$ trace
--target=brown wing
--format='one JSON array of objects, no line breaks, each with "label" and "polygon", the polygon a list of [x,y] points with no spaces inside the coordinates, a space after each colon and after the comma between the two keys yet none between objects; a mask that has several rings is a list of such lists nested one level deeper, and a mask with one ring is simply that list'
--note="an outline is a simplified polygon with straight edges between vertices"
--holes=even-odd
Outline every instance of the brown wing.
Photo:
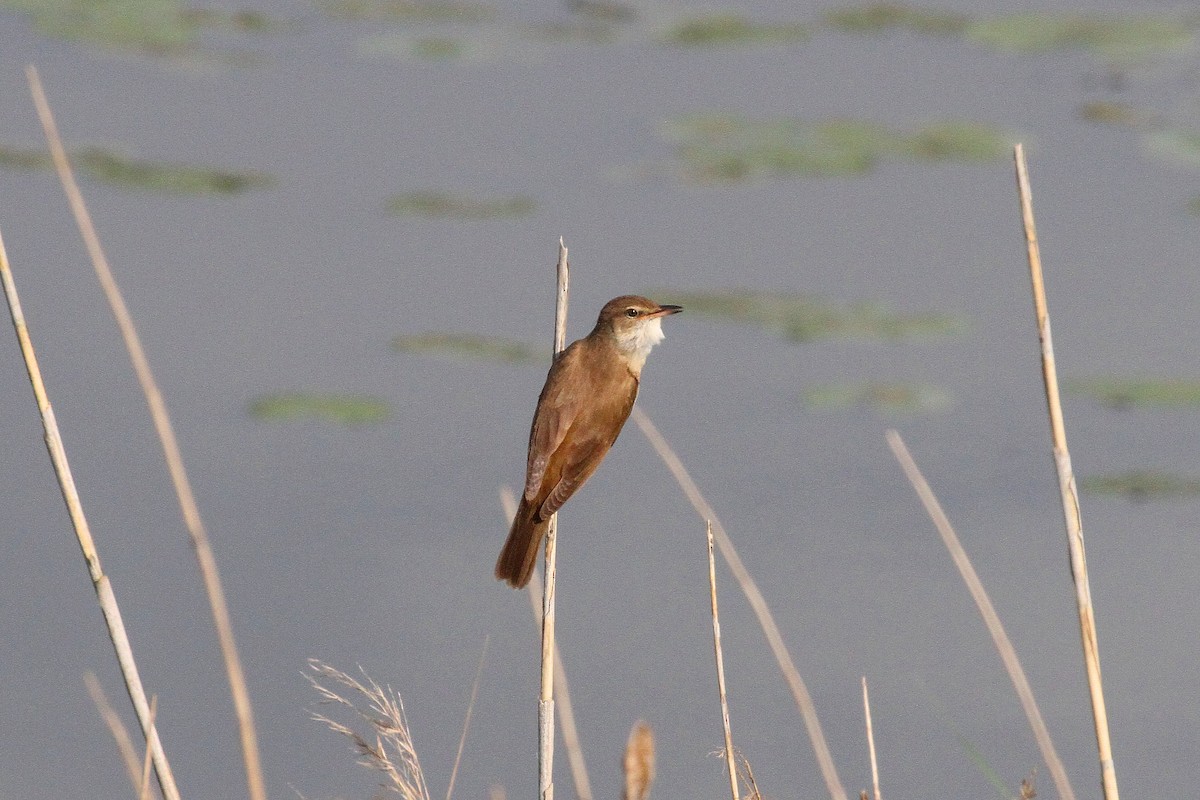
[{"label": "brown wing", "polygon": [[540,396],[531,428],[527,462],[527,473],[524,495],[527,501],[531,501],[537,496],[551,458],[562,442],[573,423],[580,405],[572,395],[578,390],[578,381],[572,378],[578,373],[580,349],[577,341],[556,358],[548,373],[546,381]]},{"label": "brown wing", "polygon": [[596,435],[588,436],[581,430],[572,430],[567,438],[570,443],[559,447],[545,473],[548,477],[557,475],[557,482],[550,488],[537,511],[538,518],[545,519],[558,510],[586,481],[595,472],[615,441],[630,412],[637,393],[637,382],[635,378],[628,384],[628,390],[612,404],[590,407],[591,413],[580,414],[579,428],[597,431]]}]

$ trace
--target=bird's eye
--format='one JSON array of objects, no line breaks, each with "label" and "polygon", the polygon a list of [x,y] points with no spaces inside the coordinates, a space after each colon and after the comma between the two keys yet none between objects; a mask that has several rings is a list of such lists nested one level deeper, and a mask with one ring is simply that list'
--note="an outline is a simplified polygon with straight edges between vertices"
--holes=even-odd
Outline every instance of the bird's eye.
[{"label": "bird's eye", "polygon": [[639,315],[639,310],[631,307],[627,309],[625,313],[627,317],[634,318]]}]

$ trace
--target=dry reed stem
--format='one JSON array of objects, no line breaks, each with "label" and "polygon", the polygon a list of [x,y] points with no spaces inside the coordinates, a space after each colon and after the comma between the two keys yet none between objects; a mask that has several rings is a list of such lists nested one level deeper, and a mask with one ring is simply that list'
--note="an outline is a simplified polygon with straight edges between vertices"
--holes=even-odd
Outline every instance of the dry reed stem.
[{"label": "dry reed stem", "polygon": [[1078,494],[1065,433],[1047,303],[1026,163],[1022,144],[1017,144],[1014,149],[1017,183],[1040,343],[1044,383],[1052,437],[1052,448],[1058,479],[1070,556],[1071,572],[1075,587],[1084,661],[1092,707],[1103,791],[1105,800],[1118,800],[1119,796],[1101,678],[1097,636],[1090,590]]},{"label": "dry reed stem", "polygon": [[[142,766],[138,795],[139,800],[150,800],[150,781],[152,758],[152,754],[151,749],[147,746]],[[157,712],[157,695],[151,697],[150,704],[150,715],[152,730]]]},{"label": "dry reed stem", "polygon": [[[349,739],[359,756],[359,763],[384,774],[387,780],[380,788],[396,793],[404,800],[432,800],[405,715],[402,699],[389,688],[381,687],[363,671],[363,682],[316,659],[309,659],[309,666],[316,675],[307,676],[318,696],[320,705],[337,705],[349,710],[368,725],[370,732],[364,736],[349,726],[335,721],[328,716],[313,712],[310,717]],[[348,689],[366,703],[364,707],[321,683],[322,678]]]},{"label": "dry reed stem", "polygon": [[169,800],[179,800],[179,794],[166,756],[156,731],[150,723],[150,709],[111,582],[103,570],[77,490],[51,404],[42,378],[10,268],[2,237],[0,237],[0,276],[12,321],[42,420],[46,445],[70,519],[88,569],[128,693],[151,751],[163,796]]},{"label": "dry reed stem", "polygon": [[251,703],[215,558],[201,519],[163,396],[155,380],[134,323],[110,268],[72,170],[35,67],[29,66],[26,72],[31,91],[61,183],[100,282],[128,350],[138,380],[148,404],[153,423],[161,443],[169,472],[196,556],[217,632],[238,723],[250,800],[267,800]]},{"label": "dry reed stem", "polygon": [[890,447],[933,522],[975,602],[1008,673],[1060,797],[1064,800],[1076,800],[1062,763],[1057,753],[1015,649],[981,581],[939,502],[916,464],[899,434],[894,430],[887,430],[886,437]]},{"label": "dry reed stem", "polygon": [[108,728],[117,746],[134,791],[138,791],[139,777],[138,756],[126,726],[111,705],[98,679],[93,672],[87,671],[83,677],[86,686],[98,712]]},{"label": "dry reed stem", "polygon": [[[577,800],[594,800],[586,763],[579,738],[571,701],[569,687],[559,648],[555,642],[554,659],[554,688],[555,706],[569,768],[571,772]],[[542,603],[542,581],[535,571],[527,588],[535,623],[539,622]],[[500,491],[501,503],[506,522],[510,527],[517,508],[517,501],[511,489],[503,486]]]},{"label": "dry reed stem", "polygon": [[647,800],[655,775],[655,745],[652,729],[645,721],[640,720],[632,727],[623,758],[624,786],[622,800]]},{"label": "dry reed stem", "polygon": [[743,755],[738,754],[739,773],[748,790],[748,794],[744,800],[762,800],[762,795],[757,786],[749,761]]},{"label": "dry reed stem", "polygon": [[713,628],[714,651],[726,757],[732,800],[739,800],[735,759],[732,740],[721,643],[715,571],[715,561],[713,551],[713,538],[711,520],[706,522],[706,530],[710,603]]},{"label": "dry reed stem", "polygon": [[678,457],[647,415],[635,404],[631,416],[676,479],[684,493],[702,520],[711,521],[715,541],[757,618],[798,707],[810,738],[818,764],[832,800],[847,800],[847,796],[839,778],[810,694],[787,650],[775,620],[761,592],[738,555],[730,538],[712,508],[707,502]]},{"label": "dry reed stem", "polygon": [[[542,636],[541,649],[541,679],[539,701],[539,800],[553,800],[554,710],[554,672],[555,626],[557,511],[549,519],[545,548],[545,590],[543,596]],[[569,296],[569,275],[568,250],[560,236],[558,259],[556,267],[556,300],[554,342],[555,358],[565,347],[567,316]]]},{"label": "dry reed stem", "polygon": [[485,637],[471,691],[454,763],[446,791],[446,800],[451,800],[454,786],[464,750],[466,741],[477,696],[490,639],[490,632]]},{"label": "dry reed stem", "polygon": [[869,753],[873,788],[873,800],[881,800],[878,771],[869,696],[868,686],[866,677],[862,675],[862,685],[866,735]]}]

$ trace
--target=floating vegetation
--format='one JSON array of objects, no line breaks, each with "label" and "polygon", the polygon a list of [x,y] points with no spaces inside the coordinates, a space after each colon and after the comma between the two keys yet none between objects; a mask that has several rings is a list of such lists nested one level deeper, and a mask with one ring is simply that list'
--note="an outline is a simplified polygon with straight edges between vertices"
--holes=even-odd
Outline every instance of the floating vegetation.
[{"label": "floating vegetation", "polygon": [[1078,49],[1116,60],[1136,60],[1163,53],[1180,50],[1191,44],[1194,38],[1192,27],[1181,20],[1164,15],[1105,16],[1079,13],[1028,12],[1007,15],[971,23],[965,30],[968,38],[980,44],[1008,52],[1033,53]]},{"label": "floating vegetation", "polygon": [[0,0],[0,8],[28,14],[35,29],[45,36],[82,42],[115,50],[155,56],[178,56],[196,52],[199,48],[201,31],[211,28],[247,33],[258,33],[276,27],[269,18],[259,12],[225,12],[190,8],[179,0],[50,0]]},{"label": "floating vegetation", "polygon": [[880,2],[872,4],[829,11],[823,15],[824,23],[834,29],[854,33],[879,33],[896,29],[905,29],[919,34],[945,35],[961,33],[969,23],[968,17],[953,13],[921,9],[901,3]]},{"label": "floating vegetation", "polygon": [[549,353],[521,342],[500,338],[469,334],[443,333],[427,333],[416,335],[399,335],[392,340],[392,347],[399,352],[434,355],[443,355],[518,364],[549,362]]},{"label": "floating vegetation", "polygon": [[525,216],[536,211],[536,204],[530,197],[518,196],[484,199],[438,191],[416,191],[395,196],[388,201],[388,209],[392,214],[465,219],[482,219]]},{"label": "floating vegetation", "polygon": [[675,144],[684,179],[702,183],[729,183],[763,176],[786,177],[831,177],[860,175],[870,171],[883,158],[935,161],[984,161],[1007,157],[1013,137],[981,123],[958,121],[932,123],[912,133],[894,131],[873,122],[846,119],[815,122],[789,118],[755,120],[731,114],[710,113],[686,115],[666,121],[662,133]]},{"label": "floating vegetation", "polygon": [[1135,502],[1144,502],[1160,498],[1182,498],[1200,495],[1200,479],[1191,478],[1154,470],[1136,470],[1122,473],[1087,477],[1080,481],[1079,486],[1083,491],[1098,494],[1123,495]]},{"label": "floating vegetation", "polygon": [[863,406],[890,412],[927,412],[941,410],[950,406],[953,398],[947,391],[937,386],[918,384],[868,382],[853,384],[838,384],[815,387],[802,393],[802,400],[806,406],[816,409],[840,409],[858,406]]},{"label": "floating vegetation", "polygon": [[80,169],[95,179],[136,188],[194,194],[233,194],[273,185],[274,181],[270,176],[256,172],[236,172],[212,168],[181,165],[132,159],[105,149],[89,148],[78,152],[72,157]]},{"label": "floating vegetation", "polygon": [[1176,128],[1165,128],[1149,133],[1145,139],[1146,147],[1152,155],[1192,167],[1200,167],[1200,132]]},{"label": "floating vegetation", "polygon": [[686,20],[677,24],[663,35],[662,40],[670,44],[688,47],[782,43],[799,41],[808,38],[810,32],[806,26],[796,23],[754,23],[737,14],[721,13]]},{"label": "floating vegetation", "polygon": [[846,306],[836,306],[810,296],[737,290],[692,293],[662,292],[685,307],[688,312],[736,322],[753,324],[782,333],[789,340],[798,342],[835,337],[860,337],[896,340],[917,336],[949,334],[961,331],[966,325],[961,318],[943,314],[909,315],[893,312],[873,303],[862,303]]},{"label": "floating vegetation", "polygon": [[478,22],[492,19],[495,15],[494,10],[485,5],[469,2],[458,2],[454,0],[325,0],[318,5],[330,16],[341,19],[404,22]]},{"label": "floating vegetation", "polygon": [[1122,410],[1138,407],[1149,407],[1160,406],[1177,407],[1200,406],[1200,380],[1180,379],[1145,379],[1096,378],[1083,380],[1071,380],[1066,382],[1066,388],[1071,392],[1089,396],[1108,408]]},{"label": "floating vegetation", "polygon": [[1104,124],[1119,125],[1129,127],[1139,127],[1152,121],[1152,115],[1125,103],[1108,101],[1095,101],[1083,104],[1080,108],[1079,113],[1080,118],[1086,121]]},{"label": "floating vegetation", "polygon": [[285,421],[303,419],[316,419],[346,424],[376,423],[386,420],[391,414],[387,401],[367,396],[343,394],[282,393],[264,396],[254,400],[249,409],[252,417],[264,421]]},{"label": "floating vegetation", "polygon": [[[237,172],[212,168],[182,165],[133,159],[108,149],[92,147],[78,150],[70,154],[71,162],[87,176],[100,181],[143,189],[191,194],[232,194],[273,185],[274,181],[270,176],[256,172]],[[0,146],[0,167],[27,168],[53,168],[53,163],[47,151],[29,150]]]},{"label": "floating vegetation", "polygon": [[623,24],[635,21],[638,15],[636,10],[631,5],[613,0],[567,0],[567,9],[573,13],[600,22],[615,24]]}]

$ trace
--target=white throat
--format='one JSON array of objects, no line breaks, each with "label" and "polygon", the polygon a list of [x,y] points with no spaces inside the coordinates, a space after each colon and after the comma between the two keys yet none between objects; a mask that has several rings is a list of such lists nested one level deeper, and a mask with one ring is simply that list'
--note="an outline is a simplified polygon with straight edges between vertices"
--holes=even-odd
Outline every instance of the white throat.
[{"label": "white throat", "polygon": [[656,317],[637,324],[631,331],[623,335],[617,334],[616,341],[618,348],[628,354],[630,361],[630,367],[635,373],[639,374],[651,349],[665,338],[661,326],[661,318]]}]

